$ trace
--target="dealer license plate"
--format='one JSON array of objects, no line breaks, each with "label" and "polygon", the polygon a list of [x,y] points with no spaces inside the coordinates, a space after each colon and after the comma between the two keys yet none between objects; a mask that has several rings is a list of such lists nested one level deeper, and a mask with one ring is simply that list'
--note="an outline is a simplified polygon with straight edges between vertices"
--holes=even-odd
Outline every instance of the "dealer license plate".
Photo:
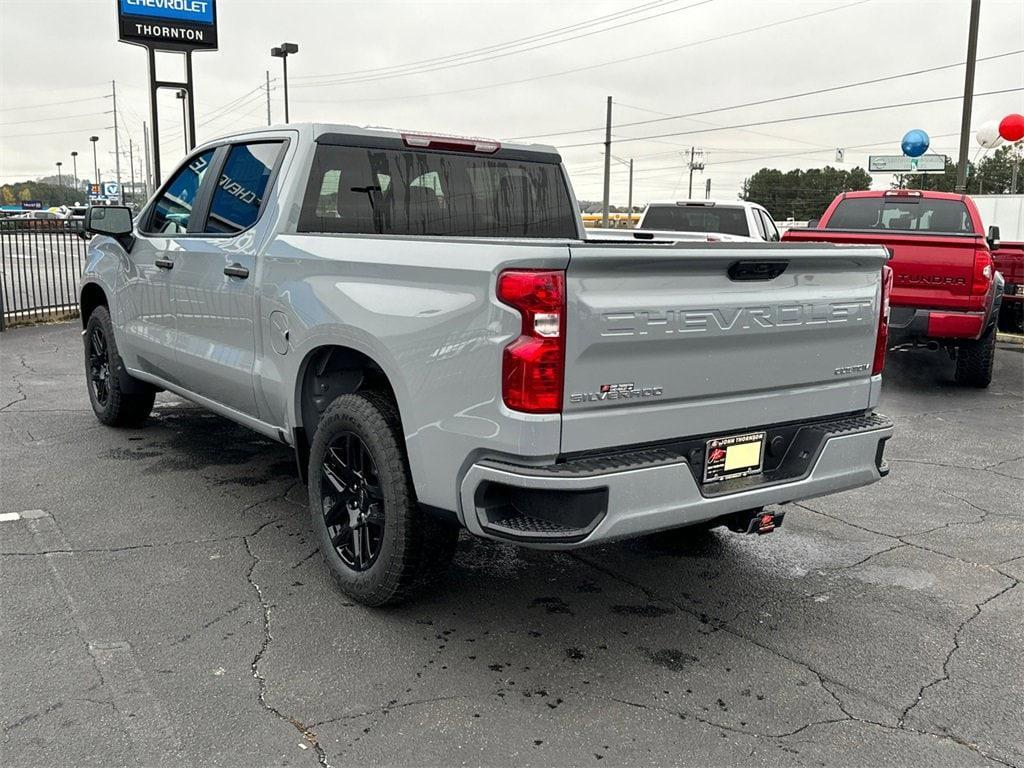
[{"label": "dealer license plate", "polygon": [[761,473],[763,468],[764,448],[766,432],[759,432],[708,440],[706,446],[704,477],[704,483],[716,482]]}]

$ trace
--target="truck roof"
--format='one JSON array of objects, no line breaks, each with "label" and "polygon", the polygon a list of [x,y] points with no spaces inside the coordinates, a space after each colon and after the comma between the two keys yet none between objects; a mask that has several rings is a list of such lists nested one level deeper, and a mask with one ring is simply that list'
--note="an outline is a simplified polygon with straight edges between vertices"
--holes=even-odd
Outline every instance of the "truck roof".
[{"label": "truck roof", "polygon": [[648,207],[655,206],[728,206],[741,207],[745,206],[758,205],[749,201],[739,200],[693,199],[684,199],[680,200],[653,200],[648,203]]},{"label": "truck roof", "polygon": [[[245,137],[268,133],[278,133],[286,130],[298,132],[304,140],[317,141],[326,137],[339,140],[350,139],[357,140],[378,139],[403,141],[412,148],[431,148],[425,145],[409,143],[409,139],[432,139],[443,144],[464,144],[467,151],[472,151],[473,142],[485,148],[478,151],[482,154],[505,153],[510,150],[517,154],[534,154],[550,161],[553,156],[561,160],[557,149],[551,145],[537,144],[510,143],[488,138],[376,126],[359,126],[336,123],[317,123],[307,122],[270,125],[247,130],[227,133],[208,143],[220,142],[227,138]],[[495,145],[500,148],[496,152],[485,145]]]},{"label": "truck roof", "polygon": [[873,198],[906,196],[919,197],[926,199],[962,200],[968,197],[964,194],[924,190],[904,189],[897,190],[871,190],[844,192],[841,197],[845,199],[856,198]]}]

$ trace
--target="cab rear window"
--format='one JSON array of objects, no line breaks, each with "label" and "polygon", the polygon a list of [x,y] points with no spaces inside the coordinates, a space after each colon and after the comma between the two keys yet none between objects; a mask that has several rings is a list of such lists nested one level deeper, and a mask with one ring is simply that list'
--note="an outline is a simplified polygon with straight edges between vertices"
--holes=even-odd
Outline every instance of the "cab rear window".
[{"label": "cab rear window", "polygon": [[559,164],[423,151],[319,145],[317,149],[306,189],[298,226],[298,232],[530,238],[576,238],[576,218]]},{"label": "cab rear window", "polygon": [[840,201],[834,212],[825,225],[825,229],[840,229],[931,232],[959,234],[974,233],[973,224],[966,205],[960,200],[894,197],[848,198]]},{"label": "cab rear window", "polygon": [[650,206],[643,220],[643,229],[664,230],[683,232],[708,232],[744,236],[750,236],[745,210],[741,207],[735,207],[717,205],[711,206],[673,206]]}]

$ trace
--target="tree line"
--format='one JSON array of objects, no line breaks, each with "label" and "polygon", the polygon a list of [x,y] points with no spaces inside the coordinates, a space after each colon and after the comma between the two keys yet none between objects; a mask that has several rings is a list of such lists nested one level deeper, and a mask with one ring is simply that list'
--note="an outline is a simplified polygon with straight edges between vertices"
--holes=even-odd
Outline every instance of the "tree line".
[{"label": "tree line", "polygon": [[[836,195],[844,192],[870,189],[871,177],[863,168],[856,167],[848,171],[827,166],[822,169],[795,170],[786,172],[763,167],[744,181],[741,198],[764,205],[777,220],[791,218],[801,221],[820,217]],[[1011,192],[1015,164],[1017,168],[1017,192],[1024,192],[1024,171],[1021,151],[1007,144],[967,167],[967,194],[1006,194]],[[943,173],[927,174],[905,174],[895,177],[893,188],[900,188],[955,192],[958,167],[957,163],[947,163]]]}]

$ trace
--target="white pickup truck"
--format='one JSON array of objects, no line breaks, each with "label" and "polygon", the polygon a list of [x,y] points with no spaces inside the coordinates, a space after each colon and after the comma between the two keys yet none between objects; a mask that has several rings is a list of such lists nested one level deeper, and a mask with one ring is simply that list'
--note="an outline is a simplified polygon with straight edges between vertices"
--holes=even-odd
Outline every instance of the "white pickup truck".
[{"label": "white pickup truck", "polygon": [[80,292],[88,392],[98,420],[112,426],[143,424],[159,390],[168,390],[295,448],[300,473],[308,482],[310,519],[329,569],[347,595],[372,606],[401,600],[445,570],[459,531],[548,550],[570,548],[653,532],[723,526],[746,532],[769,532],[782,521],[780,504],[873,483],[888,471],[882,453],[893,423],[876,412],[886,340],[886,251],[880,247],[738,243],[587,243],[566,172],[554,148],[334,125],[289,125],[242,133],[204,144],[191,153],[135,218],[125,207],[90,207],[86,223],[92,238]]}]

